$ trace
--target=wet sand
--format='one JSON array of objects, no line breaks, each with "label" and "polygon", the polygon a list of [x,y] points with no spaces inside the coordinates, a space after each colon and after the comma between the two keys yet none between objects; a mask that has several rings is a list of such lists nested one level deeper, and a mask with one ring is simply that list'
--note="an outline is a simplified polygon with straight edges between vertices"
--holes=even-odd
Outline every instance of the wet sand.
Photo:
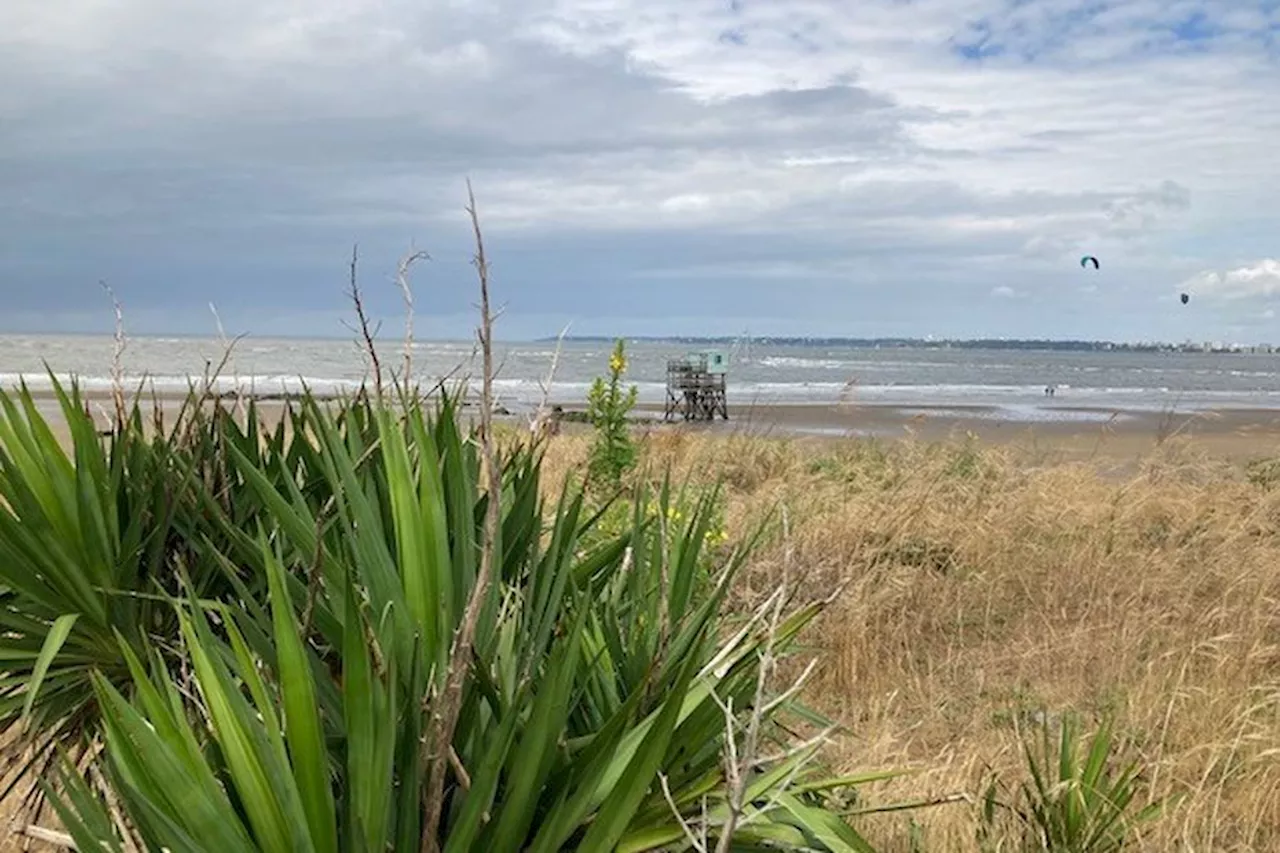
[{"label": "wet sand", "polygon": [[[1243,461],[1268,456],[1280,456],[1280,411],[1265,409],[1225,409],[1191,414],[1056,406],[1035,414],[1040,420],[1028,420],[1028,410],[1013,412],[990,406],[908,406],[863,404],[854,406],[800,405],[763,405],[729,408],[730,419],[709,424],[681,424],[681,428],[761,435],[828,438],[855,437],[889,439],[913,437],[927,442],[972,436],[983,443],[1022,445],[1058,451],[1066,457],[1139,457],[1169,439],[1181,439],[1209,455]],[[661,417],[661,407],[636,407],[649,417]]]}]

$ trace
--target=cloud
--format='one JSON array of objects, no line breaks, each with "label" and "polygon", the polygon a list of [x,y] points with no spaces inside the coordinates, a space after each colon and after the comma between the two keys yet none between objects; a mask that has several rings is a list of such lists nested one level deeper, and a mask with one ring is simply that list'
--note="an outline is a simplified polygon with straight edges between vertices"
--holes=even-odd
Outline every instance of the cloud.
[{"label": "cloud", "polygon": [[1256,262],[1225,271],[1204,271],[1184,282],[1182,289],[1195,297],[1225,300],[1244,300],[1273,297],[1280,294],[1280,259],[1265,258]]},{"label": "cloud", "polygon": [[[234,330],[336,333],[351,242],[360,242],[363,277],[376,311],[398,310],[390,278],[400,252],[424,245],[436,260],[415,272],[422,297],[438,317],[465,318],[473,301],[463,207],[465,178],[474,180],[508,335],[553,334],[570,315],[581,333],[667,326],[676,331],[810,329],[815,333],[1184,336],[1183,322],[1149,310],[1176,281],[1268,252],[1271,191],[1280,178],[1271,140],[1280,137],[1280,102],[1274,96],[1280,11],[1265,3],[1050,0],[865,0],[741,0],[720,4],[651,0],[459,0],[444,3],[236,0],[196,8],[149,0],[9,0],[0,10],[0,170],[0,286],[9,327],[81,328],[105,277],[150,329],[207,331],[210,298]],[[1017,280],[1020,299],[990,303],[993,281]],[[1081,271],[1080,254],[1098,255],[1103,269]],[[1224,299],[1221,324],[1241,322]]]},{"label": "cloud", "polygon": [[1007,298],[1013,298],[1017,296],[1016,291],[1011,287],[1002,285],[994,287],[991,291],[992,297]]}]

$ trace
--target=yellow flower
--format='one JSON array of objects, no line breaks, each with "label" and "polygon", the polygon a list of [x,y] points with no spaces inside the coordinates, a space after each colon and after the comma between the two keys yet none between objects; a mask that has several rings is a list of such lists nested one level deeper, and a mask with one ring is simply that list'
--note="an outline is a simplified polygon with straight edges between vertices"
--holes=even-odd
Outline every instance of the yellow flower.
[{"label": "yellow flower", "polygon": [[625,371],[626,367],[626,358],[617,354],[611,356],[609,364],[611,371],[619,374]]}]

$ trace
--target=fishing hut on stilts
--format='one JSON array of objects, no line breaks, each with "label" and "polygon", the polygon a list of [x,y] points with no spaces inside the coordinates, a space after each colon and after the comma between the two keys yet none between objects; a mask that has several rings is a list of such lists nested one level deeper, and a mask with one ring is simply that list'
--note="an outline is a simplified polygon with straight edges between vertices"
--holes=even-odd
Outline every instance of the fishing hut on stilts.
[{"label": "fishing hut on stilts", "polygon": [[667,360],[667,390],[664,420],[669,421],[678,416],[685,421],[701,420],[712,421],[718,416],[728,420],[726,389],[727,357],[719,350],[703,350],[687,354],[684,358]]}]

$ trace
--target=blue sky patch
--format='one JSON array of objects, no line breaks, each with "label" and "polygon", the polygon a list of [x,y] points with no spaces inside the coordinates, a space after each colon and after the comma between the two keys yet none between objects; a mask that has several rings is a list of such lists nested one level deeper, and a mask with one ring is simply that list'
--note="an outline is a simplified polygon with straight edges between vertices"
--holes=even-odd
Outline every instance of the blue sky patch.
[{"label": "blue sky patch", "polygon": [[1197,43],[1209,40],[1222,31],[1211,23],[1203,11],[1196,11],[1173,26],[1172,31],[1174,35],[1180,42]]}]

